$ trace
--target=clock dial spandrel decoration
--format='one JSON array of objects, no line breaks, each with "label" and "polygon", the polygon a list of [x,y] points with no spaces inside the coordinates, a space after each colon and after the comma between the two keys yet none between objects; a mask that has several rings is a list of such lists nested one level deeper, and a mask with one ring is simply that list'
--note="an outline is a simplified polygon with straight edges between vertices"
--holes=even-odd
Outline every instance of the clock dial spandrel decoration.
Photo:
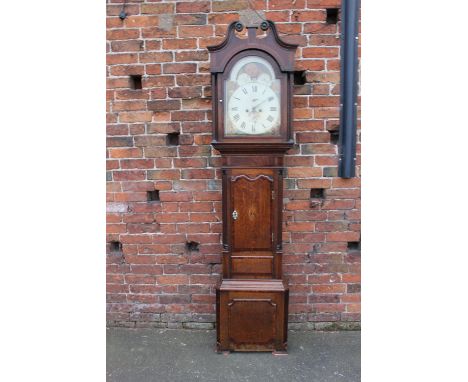
[{"label": "clock dial spandrel decoration", "polygon": [[260,56],[250,55],[238,60],[232,68],[224,86],[225,92],[224,97],[225,101],[224,119],[226,136],[267,135],[278,136],[280,132],[281,114],[281,84],[269,62]]}]

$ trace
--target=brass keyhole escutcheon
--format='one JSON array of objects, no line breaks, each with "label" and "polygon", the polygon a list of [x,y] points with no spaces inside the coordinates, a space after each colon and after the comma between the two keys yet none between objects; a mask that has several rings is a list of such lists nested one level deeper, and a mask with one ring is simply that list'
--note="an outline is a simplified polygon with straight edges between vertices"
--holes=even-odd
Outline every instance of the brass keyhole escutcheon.
[{"label": "brass keyhole escutcheon", "polygon": [[235,209],[232,214],[233,219],[236,220],[237,220],[238,216],[238,213]]}]

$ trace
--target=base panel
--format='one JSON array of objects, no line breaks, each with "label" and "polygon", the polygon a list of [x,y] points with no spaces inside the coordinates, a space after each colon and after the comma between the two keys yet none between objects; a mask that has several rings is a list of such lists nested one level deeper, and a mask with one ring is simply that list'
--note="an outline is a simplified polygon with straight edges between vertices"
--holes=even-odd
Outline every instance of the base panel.
[{"label": "base panel", "polygon": [[241,280],[225,279],[217,289],[217,342],[219,351],[252,351],[285,352],[287,347],[287,326],[288,290],[282,280]]}]

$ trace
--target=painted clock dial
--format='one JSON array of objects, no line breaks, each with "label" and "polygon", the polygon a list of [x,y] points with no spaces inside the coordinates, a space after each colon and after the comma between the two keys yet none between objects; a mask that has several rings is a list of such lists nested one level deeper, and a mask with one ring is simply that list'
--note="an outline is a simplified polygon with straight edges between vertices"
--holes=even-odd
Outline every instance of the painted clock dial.
[{"label": "painted clock dial", "polygon": [[260,135],[277,136],[280,132],[281,111],[280,107],[281,93],[280,80],[276,78],[274,71],[269,62],[263,58],[254,55],[244,57],[237,61],[231,70],[225,85],[224,123],[226,136],[237,136]]}]

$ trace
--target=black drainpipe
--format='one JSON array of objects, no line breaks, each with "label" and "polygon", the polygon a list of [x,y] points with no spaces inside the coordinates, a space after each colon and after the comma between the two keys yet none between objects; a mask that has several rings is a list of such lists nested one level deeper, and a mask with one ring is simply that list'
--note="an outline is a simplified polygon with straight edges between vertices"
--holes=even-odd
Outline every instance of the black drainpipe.
[{"label": "black drainpipe", "polygon": [[351,178],[355,176],[356,156],[357,91],[357,79],[358,56],[357,47],[359,4],[359,0],[342,0],[341,16],[342,22],[341,29],[341,95],[340,124],[339,145],[340,151],[338,175],[343,178]]}]

